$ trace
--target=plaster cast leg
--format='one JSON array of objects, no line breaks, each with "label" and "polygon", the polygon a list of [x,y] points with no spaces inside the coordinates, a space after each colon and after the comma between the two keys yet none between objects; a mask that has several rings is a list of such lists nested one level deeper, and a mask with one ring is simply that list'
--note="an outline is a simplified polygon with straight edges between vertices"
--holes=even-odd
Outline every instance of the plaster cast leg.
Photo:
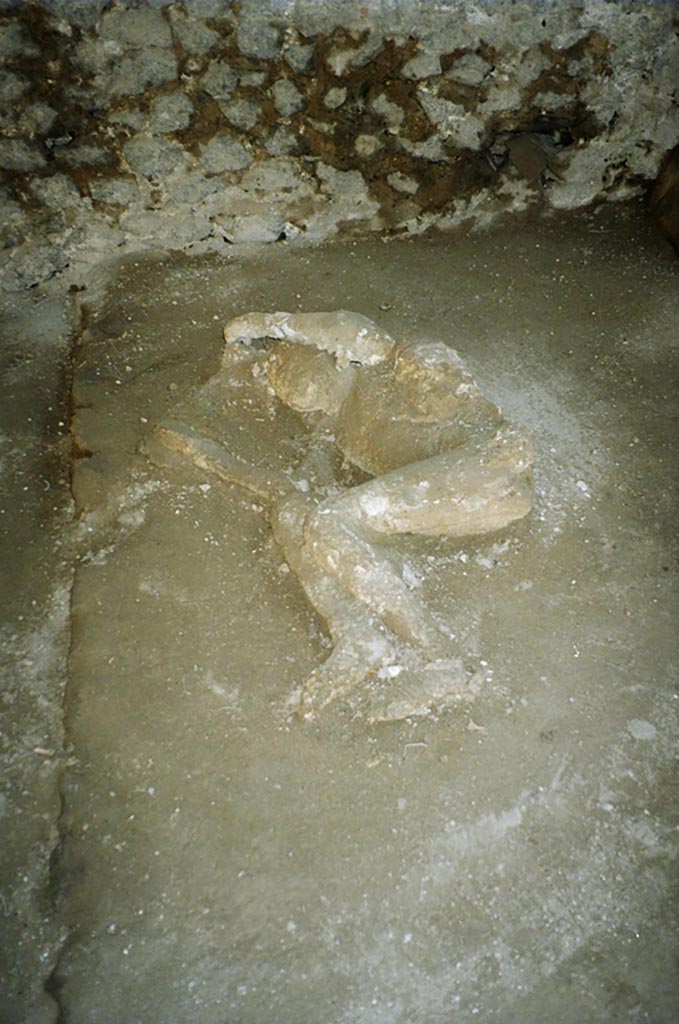
[{"label": "plaster cast leg", "polygon": [[530,473],[533,449],[527,435],[508,424],[492,437],[479,438],[453,451],[399,469],[351,489],[319,506],[307,518],[304,534],[314,558],[350,592],[406,641],[430,649],[434,654],[445,649],[442,633],[418,599],[409,591],[379,540],[393,534],[467,536],[495,531],[526,515],[532,504]]},{"label": "plaster cast leg", "polygon": [[381,625],[379,619],[346,590],[334,576],[326,572],[304,540],[305,521],[315,510],[314,499],[296,492],[276,503],[271,516],[274,535],[283,549],[286,559],[301,583],[311,604],[325,620],[331,632],[334,648],[331,654],[308,678],[302,690],[299,707],[305,716],[310,716],[338,698],[356,690],[372,677],[375,683],[362,693],[368,699],[366,713],[369,721],[394,721],[413,715],[428,714],[433,704],[441,705],[474,697],[483,683],[483,672],[470,672],[458,658],[432,658],[431,648],[424,652],[399,644],[393,634]]},{"label": "plaster cast leg", "polygon": [[304,541],[304,523],[317,504],[310,496],[295,492],[280,500],[271,511],[271,523],[275,538],[282,548],[287,562],[298,578],[311,604],[325,621],[332,636],[334,649],[324,663],[314,670],[303,688],[300,705],[305,713],[313,712],[355,688],[385,663],[393,653],[394,641],[370,612],[359,606],[336,578],[326,572],[320,563],[315,559]]},{"label": "plaster cast leg", "polygon": [[430,649],[433,655],[442,649],[443,635],[417,598],[412,595],[398,574],[396,567],[386,552],[379,546],[380,532],[371,528],[370,517],[360,505],[361,498],[381,497],[377,481],[372,481],[313,511],[309,517],[305,529],[306,541],[315,561],[367,610],[371,610],[399,637],[406,642]]}]

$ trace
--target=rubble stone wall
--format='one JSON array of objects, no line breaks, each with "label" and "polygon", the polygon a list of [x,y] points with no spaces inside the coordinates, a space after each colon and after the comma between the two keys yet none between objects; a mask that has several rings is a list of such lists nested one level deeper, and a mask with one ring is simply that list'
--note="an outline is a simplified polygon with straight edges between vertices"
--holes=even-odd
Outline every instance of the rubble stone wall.
[{"label": "rubble stone wall", "polygon": [[58,273],[77,277],[77,267],[108,254],[152,247],[204,250],[247,241],[271,242],[361,232],[415,233],[472,221],[485,223],[503,209],[566,208],[637,194],[654,175],[662,157],[679,139],[679,9],[675,3],[638,0],[375,0],[109,0],[0,0],[0,272],[5,288],[28,289]]}]

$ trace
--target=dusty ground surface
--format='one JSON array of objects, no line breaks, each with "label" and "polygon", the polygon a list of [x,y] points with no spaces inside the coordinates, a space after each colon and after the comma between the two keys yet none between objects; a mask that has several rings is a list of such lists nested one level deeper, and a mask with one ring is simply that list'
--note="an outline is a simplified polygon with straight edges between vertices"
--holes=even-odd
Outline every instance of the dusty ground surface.
[{"label": "dusty ground surface", "polygon": [[[672,1021],[679,1010],[676,951],[677,560],[673,548],[676,468],[677,268],[636,216],[615,210],[604,215],[512,225],[472,237],[268,250],[231,260],[128,260],[105,288],[98,280],[76,362],[74,427],[82,447],[75,468],[77,562],[72,600],[70,668],[59,846],[52,860],[53,913],[35,911],[32,950],[40,947],[62,1021],[332,1021],[362,1024],[399,1021]],[[401,723],[368,726],[358,705],[340,705],[312,724],[288,716],[288,697],[328,651],[325,635],[272,541],[265,514],[252,497],[180,462],[158,468],[139,451],[152,425],[217,367],[222,321],[250,309],[341,309],[363,312],[393,333],[445,339],[457,348],[487,394],[536,432],[536,509],[529,519],[493,537],[459,543],[405,541],[399,549],[423,596],[457,632],[461,656],[485,662],[487,681],[476,702]],[[245,407],[223,430],[245,450],[294,454],[299,428],[294,417],[254,424]],[[14,864],[39,862],[20,822]],[[21,891],[17,868],[7,889],[13,901]],[[42,532],[26,518],[32,542]]]}]

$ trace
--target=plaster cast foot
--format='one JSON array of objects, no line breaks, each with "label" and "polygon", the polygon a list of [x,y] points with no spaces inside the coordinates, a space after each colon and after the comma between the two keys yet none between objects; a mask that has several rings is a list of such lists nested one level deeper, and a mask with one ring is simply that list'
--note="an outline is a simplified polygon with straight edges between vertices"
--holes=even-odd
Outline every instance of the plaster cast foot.
[{"label": "plaster cast foot", "polygon": [[395,642],[383,630],[366,628],[360,636],[358,628],[352,635],[336,639],[333,652],[308,678],[302,690],[299,710],[304,717],[310,717],[333,702],[358,689],[395,656]]},{"label": "plaster cast foot", "polygon": [[377,674],[386,680],[382,688],[370,698],[366,717],[370,723],[397,721],[410,717],[427,715],[444,707],[476,698],[485,680],[483,670],[469,671],[458,658],[438,659],[420,667],[406,667],[395,665]]},{"label": "plaster cast foot", "polygon": [[295,573],[312,605],[324,620],[331,634],[334,649],[324,663],[314,670],[302,689],[299,710],[307,717],[358,687],[392,657],[398,642],[386,631],[368,609],[361,609],[332,575],[327,573],[312,555],[304,540],[304,526],[309,512],[315,508],[314,499],[307,495],[293,492],[275,505],[270,515],[274,536],[283,549],[287,561]]}]

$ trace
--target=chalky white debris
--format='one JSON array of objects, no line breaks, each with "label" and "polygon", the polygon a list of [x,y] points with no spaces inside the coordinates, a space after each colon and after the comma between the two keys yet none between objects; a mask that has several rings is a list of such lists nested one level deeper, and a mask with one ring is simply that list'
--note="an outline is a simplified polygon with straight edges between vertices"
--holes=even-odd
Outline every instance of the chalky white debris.
[{"label": "chalky white debris", "polygon": [[[301,691],[301,707],[308,714],[372,678],[390,681],[369,715],[375,719],[393,719],[427,711],[434,704],[476,693],[479,677],[465,670],[445,630],[408,585],[381,541],[388,536],[411,534],[459,537],[493,532],[525,516],[532,506],[532,445],[527,430],[504,420],[498,408],[481,395],[454,350],[444,344],[393,340],[372,321],[352,311],[306,313],[251,313],[230,321],[224,329],[226,346],[220,371],[207,387],[219,379],[272,390],[277,399],[309,420],[309,450],[290,476],[246,464],[231,451],[182,422],[167,421],[156,428],[156,437],[167,446],[191,456],[199,465],[256,493],[268,503],[273,533],[314,608],[326,620],[334,645],[333,653],[312,675]],[[337,472],[337,452],[371,478],[341,489]]]}]

